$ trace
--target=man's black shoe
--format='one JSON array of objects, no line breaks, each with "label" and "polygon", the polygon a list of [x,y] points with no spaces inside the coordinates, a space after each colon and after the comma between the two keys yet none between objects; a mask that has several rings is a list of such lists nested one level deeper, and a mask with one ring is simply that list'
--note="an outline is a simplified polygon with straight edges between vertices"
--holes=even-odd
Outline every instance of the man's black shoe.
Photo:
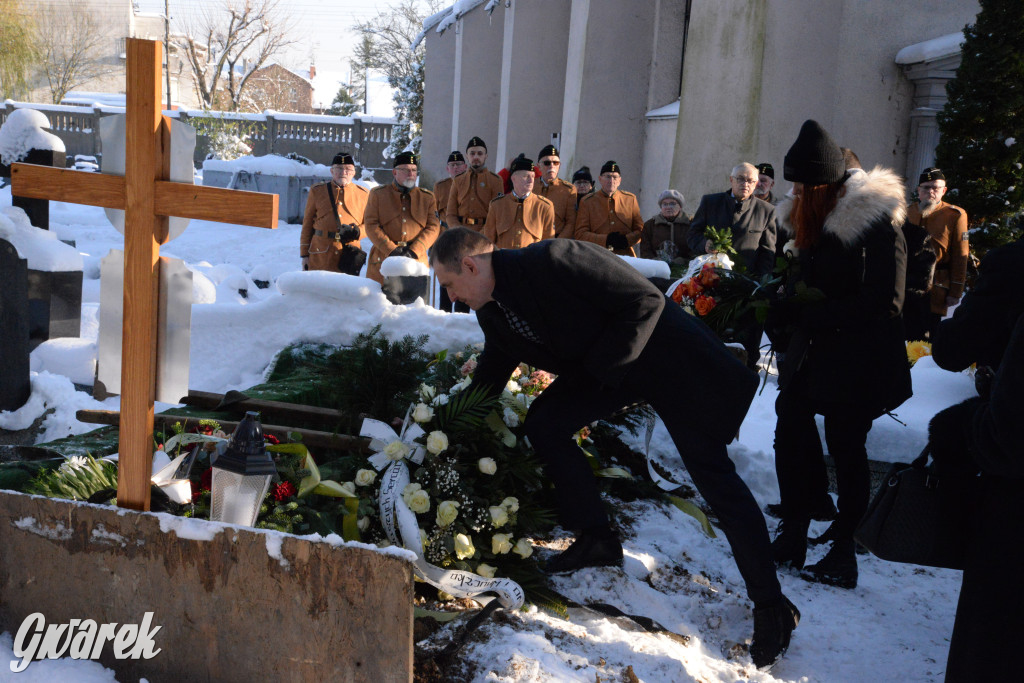
[{"label": "man's black shoe", "polygon": [[622,546],[618,539],[613,534],[599,534],[582,532],[571,546],[561,553],[548,561],[544,568],[545,572],[549,574],[561,574],[571,572],[586,567],[615,566],[621,566],[623,557]]},{"label": "man's black shoe", "polygon": [[847,589],[856,588],[858,577],[858,570],[853,539],[846,539],[834,542],[832,547],[822,560],[815,564],[809,566],[800,574],[806,580]]},{"label": "man's black shoe", "polygon": [[777,566],[789,566],[798,570],[804,567],[806,556],[808,522],[788,521],[782,520],[777,527],[778,534],[771,544],[772,557]]},{"label": "man's black shoe", "polygon": [[754,664],[758,669],[768,670],[784,655],[789,646],[792,633],[800,622],[800,612],[787,597],[782,596],[782,600],[776,605],[754,609],[754,633],[749,650]]}]

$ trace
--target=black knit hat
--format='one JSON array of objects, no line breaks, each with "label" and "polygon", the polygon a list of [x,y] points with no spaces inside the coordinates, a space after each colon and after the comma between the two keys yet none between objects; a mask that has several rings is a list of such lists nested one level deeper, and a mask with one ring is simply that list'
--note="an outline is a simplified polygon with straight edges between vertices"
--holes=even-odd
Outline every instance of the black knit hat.
[{"label": "black knit hat", "polygon": [[583,166],[573,174],[572,179],[574,183],[578,181],[585,181],[593,184],[594,181],[588,166]]},{"label": "black knit hat", "polygon": [[394,159],[393,168],[403,165],[411,164],[414,165],[418,165],[418,156],[412,152],[406,151],[398,154]]},{"label": "black knit hat", "polygon": [[355,165],[353,158],[350,153],[343,152],[339,152],[334,156],[332,161],[332,165]]},{"label": "black knit hat", "polygon": [[550,144],[543,147],[540,151],[538,155],[538,160],[542,159],[548,156],[559,156],[558,150],[554,145],[550,145]]},{"label": "black knit hat", "polygon": [[763,162],[756,165],[757,170],[759,174],[766,175],[773,179],[775,178],[775,172],[773,166],[769,163]]},{"label": "black knit hat", "polygon": [[621,169],[619,165],[614,160],[608,160],[602,167],[600,173],[602,175],[606,173],[621,173]]},{"label": "black knit hat", "polygon": [[534,171],[534,163],[531,159],[525,158],[525,154],[521,154],[513,160],[510,166],[510,173],[514,173],[518,171]]},{"label": "black knit hat", "polygon": [[923,170],[919,178],[919,184],[922,184],[926,182],[937,180],[941,180],[945,181],[945,177],[941,169],[934,167],[930,167]]},{"label": "black knit hat", "polygon": [[447,160],[447,163],[460,162],[465,162],[465,158],[463,154],[459,150],[455,150],[450,153]]},{"label": "black knit hat", "polygon": [[798,137],[784,157],[784,178],[789,181],[798,182],[810,185],[820,185],[837,183],[842,180],[846,172],[844,159],[840,147],[824,129],[815,120],[806,120],[802,126]]},{"label": "black knit hat", "polygon": [[470,148],[479,146],[487,150],[487,146],[481,138],[477,136],[473,136],[469,141],[466,146],[467,152]]}]

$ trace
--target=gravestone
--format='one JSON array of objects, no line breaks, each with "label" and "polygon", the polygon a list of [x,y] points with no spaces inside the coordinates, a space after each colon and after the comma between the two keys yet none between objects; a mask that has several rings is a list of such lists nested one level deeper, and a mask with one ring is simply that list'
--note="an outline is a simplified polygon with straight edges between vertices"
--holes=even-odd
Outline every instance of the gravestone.
[{"label": "gravestone", "polygon": [[[23,197],[12,195],[12,205],[23,209],[28,216],[30,222],[33,226],[43,229],[49,230],[49,200]],[[40,149],[31,149],[20,162],[62,168],[66,167],[66,156],[64,151]],[[77,329],[73,336],[78,336]],[[10,174],[9,168],[7,174],[8,178]]]},{"label": "gravestone", "polygon": [[422,297],[425,303],[428,297],[429,276],[392,276],[383,278],[382,287],[383,292],[390,303],[398,305],[409,304]]},{"label": "gravestone", "polygon": [[80,337],[81,306],[83,277],[82,271],[60,271],[52,272],[29,269],[27,273],[27,290],[29,313],[29,336],[30,350],[49,339],[64,337]]},{"label": "gravestone", "polygon": [[12,244],[0,238],[0,410],[9,411],[18,409],[27,401],[31,393],[27,272],[27,265]]}]

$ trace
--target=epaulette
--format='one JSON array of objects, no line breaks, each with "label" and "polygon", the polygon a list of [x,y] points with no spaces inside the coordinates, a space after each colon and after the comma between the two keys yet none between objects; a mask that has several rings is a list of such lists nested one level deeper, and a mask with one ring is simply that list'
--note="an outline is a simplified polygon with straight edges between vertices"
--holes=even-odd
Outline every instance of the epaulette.
[{"label": "epaulette", "polygon": [[420,191],[433,195],[434,193],[433,191],[426,188],[421,187],[417,187]]},{"label": "epaulette", "polygon": [[504,193],[499,193],[496,197],[491,200],[490,203],[494,203],[499,200],[503,198],[505,196]]},{"label": "epaulette", "polygon": [[549,199],[548,198],[541,195],[534,193],[535,194],[536,194],[537,198],[543,202],[548,204],[554,208],[553,202]]}]

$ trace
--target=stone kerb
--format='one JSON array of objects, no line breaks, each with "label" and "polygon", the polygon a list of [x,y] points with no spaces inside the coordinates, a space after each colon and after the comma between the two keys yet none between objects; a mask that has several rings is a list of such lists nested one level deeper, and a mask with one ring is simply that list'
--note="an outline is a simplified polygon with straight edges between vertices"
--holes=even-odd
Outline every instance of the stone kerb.
[{"label": "stone kerb", "polygon": [[90,619],[99,624],[143,624],[146,612],[152,612],[150,631],[160,625],[152,640],[161,651],[152,659],[115,659],[113,641],[103,647],[100,663],[117,671],[119,681],[145,677],[151,680],[241,682],[412,681],[413,590],[411,564],[401,557],[360,548],[194,520],[0,491],[0,629],[16,636],[26,617],[40,612],[48,625]]}]

